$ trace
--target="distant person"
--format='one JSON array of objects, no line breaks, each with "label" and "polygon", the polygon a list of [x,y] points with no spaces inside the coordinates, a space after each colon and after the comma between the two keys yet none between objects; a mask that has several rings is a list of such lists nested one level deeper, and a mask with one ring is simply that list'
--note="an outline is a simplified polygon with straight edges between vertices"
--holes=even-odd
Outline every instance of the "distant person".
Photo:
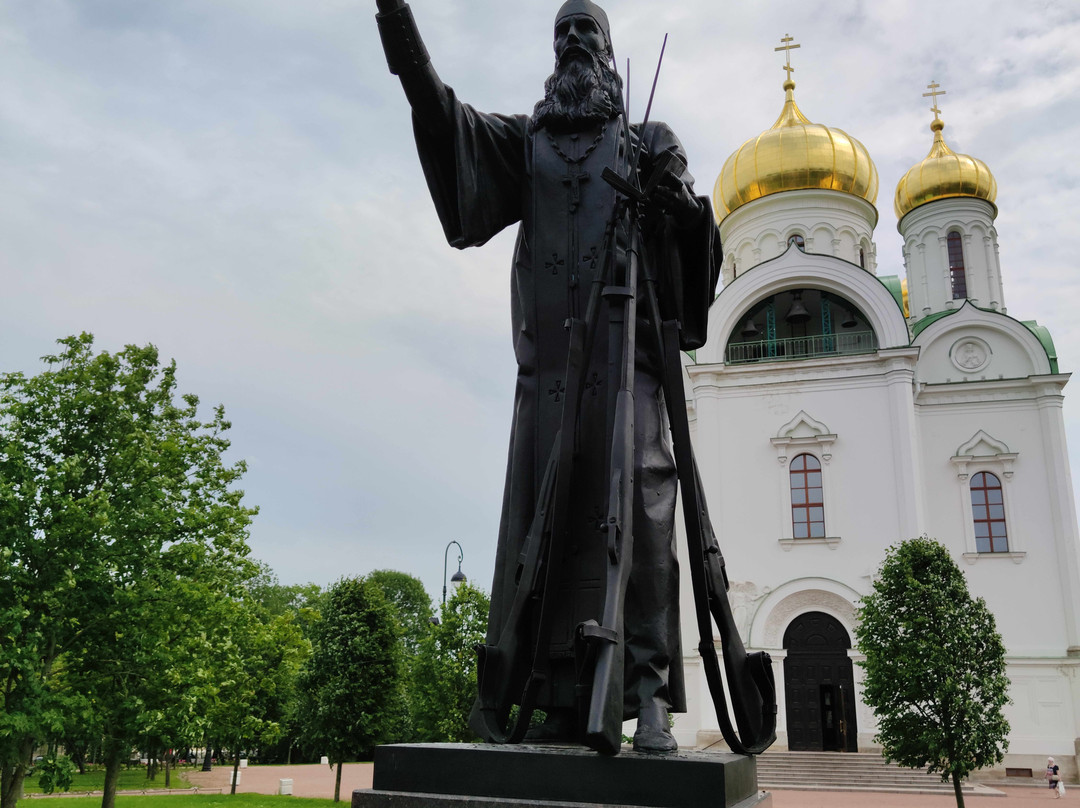
[{"label": "distant person", "polygon": [[1046,772],[1046,776],[1049,788],[1055,792],[1055,798],[1060,798],[1064,792],[1064,787],[1060,779],[1060,773],[1058,765],[1056,765],[1053,757],[1048,757]]}]

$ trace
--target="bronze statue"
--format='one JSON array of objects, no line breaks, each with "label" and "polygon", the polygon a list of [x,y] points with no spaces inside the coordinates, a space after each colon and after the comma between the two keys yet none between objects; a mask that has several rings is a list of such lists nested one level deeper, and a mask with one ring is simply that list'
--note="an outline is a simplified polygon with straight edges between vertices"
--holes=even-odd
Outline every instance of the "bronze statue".
[{"label": "bronze statue", "polygon": [[[704,345],[708,307],[713,299],[722,257],[718,230],[707,198],[695,196],[680,142],[665,123],[627,124],[606,13],[590,0],[567,0],[556,14],[554,32],[555,67],[531,116],[485,114],[461,102],[434,70],[407,5],[401,0],[377,0],[379,26],[391,72],[398,74],[411,107],[420,160],[448,242],[458,248],[481,245],[506,226],[520,223],[512,266],[512,331],[518,374],[488,634],[488,655],[496,658],[507,633],[526,634],[541,620],[521,591],[529,543],[547,517],[545,501],[560,474],[566,496],[555,589],[541,593],[548,609],[538,659],[495,660],[515,682],[531,677],[536,706],[547,719],[529,731],[528,739],[587,740],[582,694],[592,689],[590,638],[621,647],[621,719],[636,718],[635,750],[674,751],[668,712],[685,712],[678,609],[679,586],[674,534],[677,473],[669,443],[661,374],[660,320],[679,322],[678,347],[687,350]],[[604,603],[609,556],[613,556],[609,458],[612,453],[612,418],[620,385],[619,355],[630,346],[629,363],[632,445],[632,544],[621,632],[597,625]],[[660,307],[636,306],[636,344],[621,337],[614,309],[592,311],[598,293],[644,298],[645,283],[652,283]],[[499,720],[484,715],[484,683],[472,725],[487,740],[500,740],[509,704],[485,705]],[[601,176],[606,168],[636,188],[653,176],[649,194],[630,201]],[[578,369],[568,360],[581,324],[592,317]],[[573,473],[559,466],[552,448],[560,441]],[[564,407],[573,407],[572,435],[563,436]],[[518,638],[531,656],[535,636]],[[635,290],[618,286],[636,275]]]}]

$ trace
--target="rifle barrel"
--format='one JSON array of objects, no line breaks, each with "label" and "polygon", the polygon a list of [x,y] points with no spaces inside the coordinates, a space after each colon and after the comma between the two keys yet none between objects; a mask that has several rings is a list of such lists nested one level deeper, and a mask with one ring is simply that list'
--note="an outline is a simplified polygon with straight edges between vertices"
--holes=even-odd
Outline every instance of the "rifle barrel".
[{"label": "rifle barrel", "polygon": [[648,123],[654,98],[668,38],[668,34],[665,33],[657,66],[642,126],[642,136],[638,144],[631,166],[631,178],[633,179],[637,168],[644,140],[644,126]]}]

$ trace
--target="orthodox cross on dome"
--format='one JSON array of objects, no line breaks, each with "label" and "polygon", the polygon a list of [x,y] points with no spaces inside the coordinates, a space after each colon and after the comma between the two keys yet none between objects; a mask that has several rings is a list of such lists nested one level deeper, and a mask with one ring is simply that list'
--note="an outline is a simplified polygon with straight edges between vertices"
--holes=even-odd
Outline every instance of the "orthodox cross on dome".
[{"label": "orthodox cross on dome", "polygon": [[923,97],[932,97],[933,100],[931,110],[935,115],[935,121],[940,120],[941,111],[938,107],[937,102],[937,96],[946,94],[945,90],[939,90],[940,85],[933,81],[926,87],[932,91],[924,94],[923,92]]},{"label": "orthodox cross on dome", "polygon": [[791,80],[791,75],[795,68],[791,66],[790,59],[790,50],[801,48],[801,44],[790,44],[794,40],[788,33],[781,39],[782,46],[774,48],[774,52],[785,51],[786,63],[783,68],[787,73],[788,80]]}]

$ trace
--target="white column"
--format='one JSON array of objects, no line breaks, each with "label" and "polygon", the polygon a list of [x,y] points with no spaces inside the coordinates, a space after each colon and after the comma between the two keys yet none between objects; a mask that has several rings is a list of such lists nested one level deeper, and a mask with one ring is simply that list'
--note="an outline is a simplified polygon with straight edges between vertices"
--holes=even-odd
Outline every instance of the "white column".
[{"label": "white column", "polygon": [[907,355],[892,357],[885,375],[889,404],[889,420],[892,425],[893,457],[897,473],[897,490],[896,494],[899,522],[899,539],[915,538],[924,532],[924,497],[918,472],[920,455],[914,406],[913,381],[917,351],[906,351]]},{"label": "white column", "polygon": [[786,649],[774,649],[769,652],[772,659],[772,665],[776,689],[775,695],[777,707],[776,728],[778,739],[786,747],[789,741],[787,734],[786,695],[786,684],[784,668],[784,664],[787,654]]},{"label": "white column", "polygon": [[944,286],[943,291],[944,309],[952,309],[955,305],[952,295],[952,287],[948,253],[947,235],[939,237],[940,252],[942,264],[942,270],[941,275]]},{"label": "white column", "polygon": [[929,276],[929,268],[927,264],[925,243],[920,242],[917,246],[919,265],[918,270],[922,288],[921,313],[928,314],[933,311],[930,296],[928,274]]},{"label": "white column", "polygon": [[1000,293],[1000,309],[1002,313],[1007,313],[1007,309],[1004,303],[1003,279],[1001,273],[1000,266],[1000,261],[999,246],[995,237],[993,244],[994,256],[994,266],[996,267]]},{"label": "white column", "polygon": [[998,279],[998,274],[996,270],[992,236],[988,234],[983,239],[985,259],[986,261],[986,274],[988,286],[988,304],[990,309],[998,309],[1001,299],[1000,285]]},{"label": "white column", "polygon": [[1080,537],[1072,496],[1073,489],[1067,451],[1067,442],[1062,413],[1063,397],[1060,384],[1044,384],[1037,399],[1046,468],[1051,517],[1057,554],[1057,567],[1062,590],[1062,617],[1065,628],[1069,655],[1080,656]]},{"label": "white column", "polygon": [[971,248],[972,237],[970,233],[963,233],[962,237],[965,271],[965,282],[967,297],[974,305],[978,305],[983,296],[980,288],[981,284],[981,278],[976,272],[976,263],[974,254]]}]

